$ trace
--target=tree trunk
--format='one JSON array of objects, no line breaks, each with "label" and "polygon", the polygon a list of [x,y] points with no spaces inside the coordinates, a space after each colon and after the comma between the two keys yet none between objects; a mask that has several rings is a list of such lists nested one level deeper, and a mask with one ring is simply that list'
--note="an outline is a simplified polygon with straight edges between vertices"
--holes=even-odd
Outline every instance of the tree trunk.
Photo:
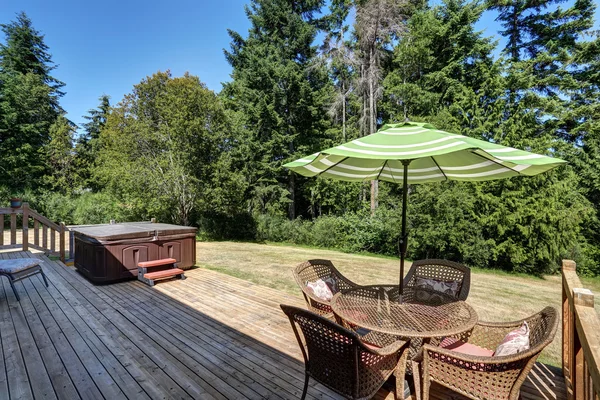
[{"label": "tree trunk", "polygon": [[345,82],[342,82],[342,109],[343,107],[342,114],[342,127],[343,141],[346,142],[346,95]]},{"label": "tree trunk", "polygon": [[[374,50],[372,46],[369,55],[369,71],[368,75],[369,81],[369,133],[370,134],[374,133],[376,129],[376,115],[375,94],[374,81],[376,78],[375,69]],[[371,216],[373,216],[378,205],[378,184],[377,180],[371,180]]]},{"label": "tree trunk", "polygon": [[295,218],[296,201],[295,196],[295,177],[294,173],[290,173],[288,176],[288,189],[290,193],[291,202],[289,203],[288,208],[288,216],[290,220],[296,219]]}]

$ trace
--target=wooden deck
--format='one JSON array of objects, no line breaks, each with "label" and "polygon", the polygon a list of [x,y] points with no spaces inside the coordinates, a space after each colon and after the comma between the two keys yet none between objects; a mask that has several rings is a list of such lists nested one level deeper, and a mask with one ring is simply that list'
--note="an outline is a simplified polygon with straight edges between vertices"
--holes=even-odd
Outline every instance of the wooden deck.
[{"label": "wooden deck", "polygon": [[[301,298],[212,271],[198,268],[186,272],[188,279],[165,282],[149,287],[137,281],[101,286],[93,285],[71,268],[43,256],[26,252],[0,253],[0,258],[39,257],[51,284],[47,289],[38,275],[15,284],[22,300],[18,303],[5,278],[0,285],[0,399],[78,399],[159,399],[166,398],[201,399],[262,399],[269,398],[298,399],[302,391],[304,372],[301,356],[288,322],[279,308],[280,303],[303,305]],[[523,399],[565,399],[563,379],[559,369],[538,365],[523,386]],[[311,380],[308,399],[337,399],[341,397]],[[376,398],[394,398],[382,389]],[[456,399],[453,395],[441,392],[439,399]]]}]

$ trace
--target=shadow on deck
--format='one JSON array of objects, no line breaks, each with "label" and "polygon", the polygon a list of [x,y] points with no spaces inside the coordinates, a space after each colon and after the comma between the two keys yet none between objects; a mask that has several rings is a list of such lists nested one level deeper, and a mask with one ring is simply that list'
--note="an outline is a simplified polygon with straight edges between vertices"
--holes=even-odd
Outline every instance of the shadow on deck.
[{"label": "shadow on deck", "polygon": [[[185,272],[189,279],[161,283],[152,288],[136,281],[100,286],[91,284],[73,269],[46,257],[25,252],[0,253],[0,258],[34,257],[42,259],[42,266],[50,281],[49,289],[45,287],[39,274],[16,284],[22,300],[18,303],[5,278],[0,285],[0,399],[56,398],[160,399],[165,398],[210,399],[261,399],[268,398],[299,399],[303,386],[304,368],[300,353],[287,319],[279,309],[280,302],[303,306],[302,300],[298,297],[205,269],[196,269]],[[559,369],[537,364],[522,389],[523,399],[565,399],[563,378]],[[307,398],[336,399],[341,397],[311,380]],[[440,399],[461,398],[434,389]],[[381,390],[375,398],[394,398],[390,393]]]}]

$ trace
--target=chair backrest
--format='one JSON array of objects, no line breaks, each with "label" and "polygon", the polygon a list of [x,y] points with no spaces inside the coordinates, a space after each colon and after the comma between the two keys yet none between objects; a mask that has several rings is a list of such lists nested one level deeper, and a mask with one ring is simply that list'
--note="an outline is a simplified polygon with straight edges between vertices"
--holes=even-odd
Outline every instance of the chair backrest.
[{"label": "chair backrest", "polygon": [[548,306],[539,312],[525,319],[529,326],[530,334],[529,332],[530,348],[524,353],[539,353],[549,344],[553,341],[559,324],[559,311],[554,307]]},{"label": "chair backrest", "polygon": [[294,268],[293,273],[296,282],[303,292],[304,297],[308,306],[311,310],[323,315],[331,313],[330,301],[323,300],[315,296],[311,291],[307,290],[307,283],[316,281],[320,279],[332,278],[335,283],[336,287],[334,292],[336,292],[352,288],[357,285],[342,275],[335,267],[331,261],[315,259],[316,260],[309,260],[300,264]]},{"label": "chair backrest", "polygon": [[418,278],[431,279],[439,281],[454,282],[459,282],[459,286],[456,295],[456,300],[466,300],[470,290],[471,270],[466,266],[459,263],[446,260],[434,259],[418,260],[413,262],[411,267],[404,280],[404,287],[416,287]]},{"label": "chair backrest", "polygon": [[[279,305],[288,317],[304,357],[307,374],[324,385],[347,397],[354,398],[368,397],[374,395],[394,369],[399,358],[374,354],[363,344],[356,333],[345,328],[328,319],[307,310],[287,305]],[[300,327],[301,335],[296,327]]]},{"label": "chair backrest", "polygon": [[297,282],[301,287],[305,287],[307,282],[313,282],[318,279],[333,278],[336,282],[338,291],[349,289],[358,285],[348,279],[337,270],[331,261],[316,259],[314,260],[309,260],[296,266],[294,270],[294,276]]}]

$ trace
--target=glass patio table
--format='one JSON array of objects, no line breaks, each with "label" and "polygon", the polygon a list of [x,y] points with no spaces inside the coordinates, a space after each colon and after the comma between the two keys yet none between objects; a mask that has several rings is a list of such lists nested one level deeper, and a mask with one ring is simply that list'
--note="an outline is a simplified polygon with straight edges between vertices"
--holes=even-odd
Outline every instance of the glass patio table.
[{"label": "glass patio table", "polygon": [[456,335],[463,333],[472,329],[478,321],[478,316],[474,309],[464,301],[459,301],[438,292],[429,291],[424,288],[405,287],[401,302],[399,294],[398,286],[388,285],[375,285],[371,286],[362,286],[337,293],[333,298],[331,304],[334,314],[349,324],[373,331],[400,337],[428,339]]}]

